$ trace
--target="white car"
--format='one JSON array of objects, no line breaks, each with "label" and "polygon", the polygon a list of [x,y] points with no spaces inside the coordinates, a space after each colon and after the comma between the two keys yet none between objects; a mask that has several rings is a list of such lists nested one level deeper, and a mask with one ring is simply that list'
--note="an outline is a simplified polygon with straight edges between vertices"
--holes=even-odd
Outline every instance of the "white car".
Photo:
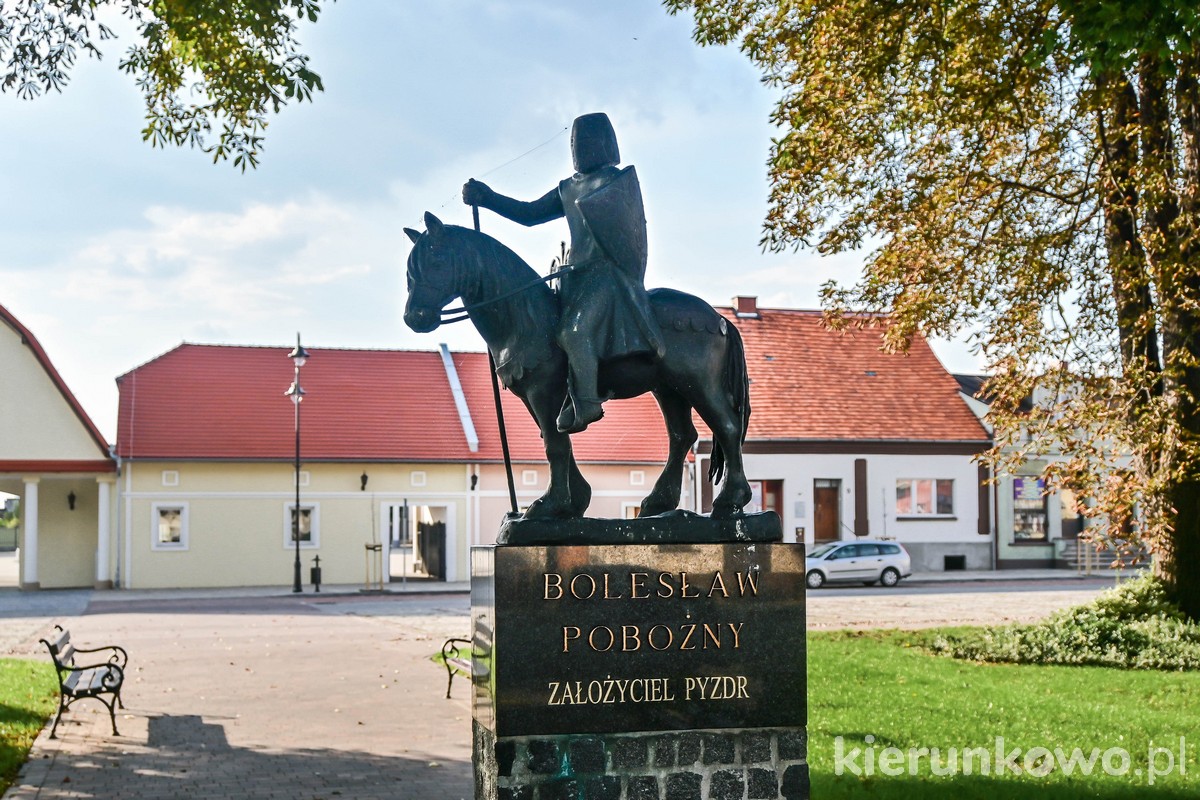
[{"label": "white car", "polygon": [[820,545],[806,556],[806,586],[811,589],[818,589],[827,582],[860,582],[866,585],[879,583],[887,587],[895,586],[902,578],[911,576],[911,558],[903,546],[896,542],[867,539],[860,539],[855,541],[833,542]]}]

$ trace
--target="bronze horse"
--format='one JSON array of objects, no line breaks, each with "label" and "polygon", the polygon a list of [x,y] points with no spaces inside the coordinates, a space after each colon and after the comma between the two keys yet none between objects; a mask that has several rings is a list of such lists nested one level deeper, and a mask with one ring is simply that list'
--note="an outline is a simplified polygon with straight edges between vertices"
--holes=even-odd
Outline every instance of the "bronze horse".
[{"label": "bronze horse", "polygon": [[[456,298],[462,298],[468,314],[493,355],[501,382],[521,399],[540,428],[552,477],[545,493],[528,508],[525,518],[582,518],[590,502],[591,490],[574,460],[569,436],[557,430],[556,420],[567,394],[567,362],[556,341],[559,317],[558,298],[533,269],[508,248],[487,234],[444,223],[426,212],[426,233],[404,229],[414,245],[407,262],[408,296],[403,320],[414,332],[432,332],[442,323],[443,309]],[[651,305],[664,337],[667,352],[660,361],[638,355],[600,364],[599,389],[604,396],[625,400],[652,391],[664,416],[669,436],[669,459],[649,495],[642,501],[640,516],[653,516],[678,508],[686,454],[698,437],[691,413],[694,408],[713,432],[714,442],[709,474],[714,483],[725,479],[713,505],[712,517],[733,517],[751,500],[751,491],[743,470],[742,449],[750,412],[748,379],[742,342],[738,331],[705,302],[691,295],[668,289],[650,290]]]}]

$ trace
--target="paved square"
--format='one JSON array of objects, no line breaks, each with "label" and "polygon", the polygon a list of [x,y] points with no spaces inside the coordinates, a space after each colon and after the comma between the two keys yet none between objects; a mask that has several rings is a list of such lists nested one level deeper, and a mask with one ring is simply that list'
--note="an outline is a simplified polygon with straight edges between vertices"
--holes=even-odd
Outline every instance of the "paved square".
[{"label": "paved square", "polygon": [[448,635],[464,635],[468,602],[464,595],[367,599],[352,596],[123,601],[118,594],[112,602],[93,601],[84,616],[64,619],[78,643],[119,643],[129,651],[130,665],[123,694],[128,709],[117,716],[121,737],[111,737],[105,708],[93,701],[78,702],[63,718],[56,741],[41,733],[31,760],[4,800],[43,798],[121,798],[125,800],[236,798],[297,798],[305,800],[392,798],[467,798],[471,796],[469,684],[456,681],[454,700],[445,700],[445,671],[428,660]]}]

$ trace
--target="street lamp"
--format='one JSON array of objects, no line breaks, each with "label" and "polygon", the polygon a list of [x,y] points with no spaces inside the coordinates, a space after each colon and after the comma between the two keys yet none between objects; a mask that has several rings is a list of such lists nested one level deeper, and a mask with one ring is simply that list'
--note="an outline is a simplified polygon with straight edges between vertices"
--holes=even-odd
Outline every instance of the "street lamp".
[{"label": "street lamp", "polygon": [[288,354],[294,365],[294,381],[284,394],[292,399],[294,406],[295,453],[295,501],[292,520],[292,535],[295,549],[293,593],[302,593],[301,576],[300,543],[300,407],[305,392],[300,383],[300,368],[304,366],[309,354],[301,345],[298,331],[296,348]]}]

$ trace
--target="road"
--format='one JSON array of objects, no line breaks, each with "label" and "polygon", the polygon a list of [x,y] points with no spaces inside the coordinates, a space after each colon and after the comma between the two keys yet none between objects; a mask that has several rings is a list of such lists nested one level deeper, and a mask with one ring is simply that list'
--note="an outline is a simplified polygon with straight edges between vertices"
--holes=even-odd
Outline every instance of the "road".
[{"label": "road", "polygon": [[[447,630],[466,634],[470,600],[466,594],[378,595],[357,593],[254,596],[221,595],[209,596],[178,596],[168,591],[129,597],[120,592],[75,591],[23,593],[0,590],[0,653],[36,654],[40,648],[34,633],[47,627],[51,621],[98,614],[277,615],[344,615],[370,618],[432,638]],[[1115,582],[1110,577],[1089,579],[996,580],[952,582],[904,582],[890,589],[857,585],[831,586],[808,592],[807,613],[808,627],[813,630],[844,628],[918,628],[947,625],[982,625],[1034,620],[1060,609],[1087,602]]]}]

